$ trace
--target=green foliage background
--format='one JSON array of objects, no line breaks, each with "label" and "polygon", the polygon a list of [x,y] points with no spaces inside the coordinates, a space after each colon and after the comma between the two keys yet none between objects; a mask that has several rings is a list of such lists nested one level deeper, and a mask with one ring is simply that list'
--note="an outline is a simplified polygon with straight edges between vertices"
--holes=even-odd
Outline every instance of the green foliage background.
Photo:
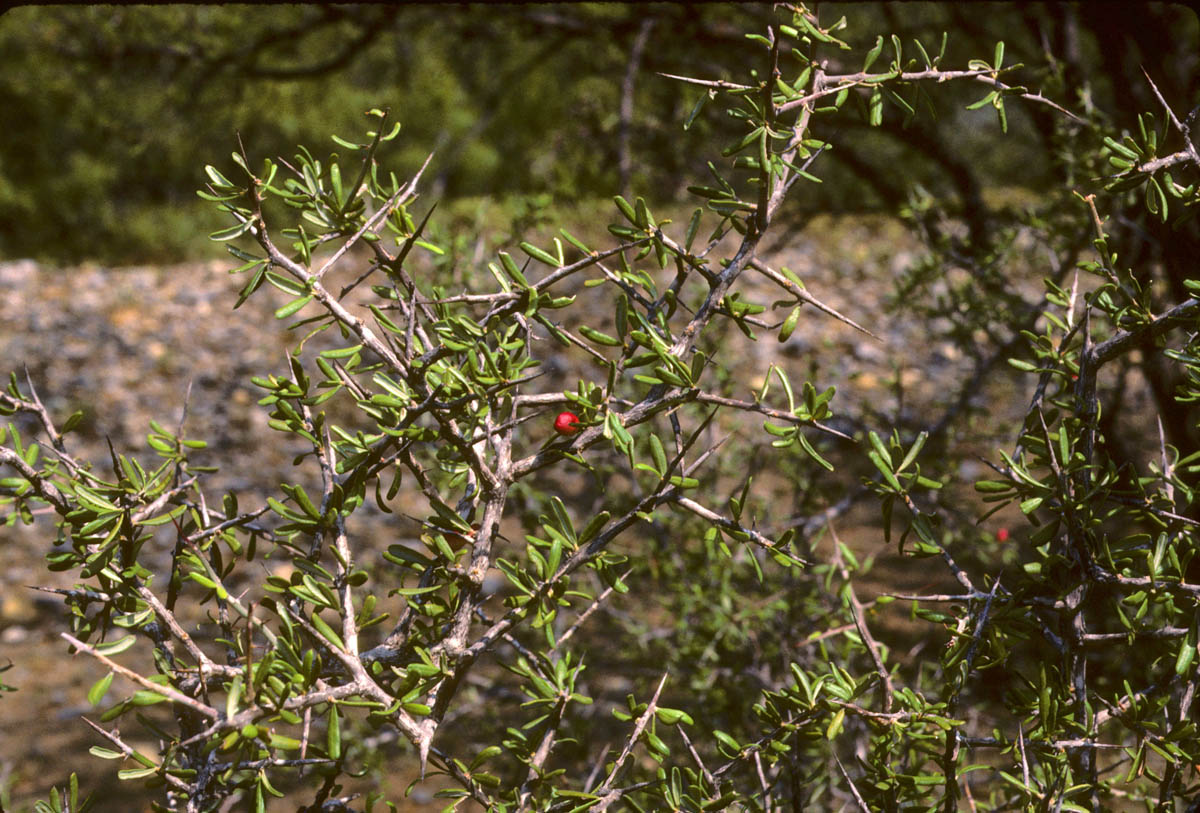
[{"label": "green foliage background", "polygon": [[[0,220],[7,223],[0,254],[70,261],[89,257],[111,261],[157,260],[205,250],[206,212],[195,198],[197,159],[229,153],[235,131],[266,154],[290,154],[297,143],[326,144],[329,132],[356,132],[365,109],[388,104],[405,124],[409,158],[420,163],[426,148],[438,149],[438,187],[452,197],[551,191],[563,198],[599,192],[612,175],[611,130],[633,11],[624,6],[582,8],[310,7],[19,8],[0,18],[0,50],[7,66],[0,81],[0,106],[8,112],[0,146]],[[643,161],[656,172],[678,173],[679,143],[666,150],[666,129],[674,140],[677,120],[647,125],[664,129],[657,154]],[[676,94],[675,83],[642,81],[644,94]],[[744,16],[746,11],[719,7],[702,11],[704,18]],[[692,12],[676,7],[661,10],[673,18],[691,18]],[[639,149],[653,149],[654,141],[638,138]]]},{"label": "green foliage background", "polygon": [[[702,117],[686,134],[678,127],[700,94],[654,74],[658,70],[730,78],[752,53],[741,32],[766,15],[765,5],[584,4],[515,6],[337,6],[21,7],[0,16],[0,255],[68,263],[91,259],[117,264],[166,261],[213,252],[203,236],[217,224],[194,196],[199,162],[230,152],[236,131],[261,154],[290,156],[296,144],[322,145],[330,132],[355,132],[369,107],[389,105],[406,130],[400,165],[419,162],[427,149],[437,149],[435,198],[551,194],[558,201],[608,195],[617,186],[620,97],[631,51],[643,20],[654,21],[638,74],[629,141],[634,185],[656,203],[683,195],[683,186],[705,170],[694,162],[727,131]],[[1086,105],[1103,110],[1147,109],[1150,105],[1136,66],[1154,69],[1168,98],[1196,98],[1198,22],[1188,8],[1163,4],[1139,5],[1138,26],[1127,26],[1119,14],[1077,14],[1060,6],[988,5],[986,15],[956,4],[848,5],[842,11],[862,21],[856,36],[883,26],[904,36],[951,30],[949,62],[1002,38],[1010,55],[1051,93],[1068,72],[1082,70],[1088,77]],[[981,126],[989,111],[961,112],[973,90],[949,88],[936,113],[956,121],[956,146],[969,157],[956,163],[930,127],[903,128],[892,120],[832,157],[836,175],[792,206],[808,211],[896,210],[908,191],[885,170],[903,163],[909,179],[970,206],[982,187],[1017,185],[1036,192],[1050,185],[1051,114],[1014,108],[1010,137],[997,141]],[[1074,49],[1070,66],[1046,56]],[[1044,43],[1043,30],[1060,41]]]}]

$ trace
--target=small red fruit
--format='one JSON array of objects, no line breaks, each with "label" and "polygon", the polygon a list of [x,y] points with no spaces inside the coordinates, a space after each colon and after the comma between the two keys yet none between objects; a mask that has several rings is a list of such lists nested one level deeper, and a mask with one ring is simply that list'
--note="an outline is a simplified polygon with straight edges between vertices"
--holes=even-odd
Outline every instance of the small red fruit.
[{"label": "small red fruit", "polygon": [[565,411],[558,414],[555,420],[554,425],[555,431],[561,435],[572,435],[576,433],[580,422],[578,416],[569,411]]},{"label": "small red fruit", "polygon": [[1008,528],[1002,527],[996,531],[996,539],[1000,542],[1004,542],[1008,540],[1010,534]]}]

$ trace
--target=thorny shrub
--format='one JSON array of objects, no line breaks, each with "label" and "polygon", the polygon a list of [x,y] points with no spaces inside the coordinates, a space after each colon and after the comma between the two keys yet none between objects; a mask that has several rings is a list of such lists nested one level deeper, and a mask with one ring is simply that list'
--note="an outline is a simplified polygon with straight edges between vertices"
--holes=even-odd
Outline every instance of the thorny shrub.
[{"label": "thorny shrub", "polygon": [[[1199,797],[1200,734],[1194,721],[1200,593],[1195,479],[1200,453],[1153,437],[1144,459],[1114,459],[1101,414],[1111,371],[1134,354],[1156,356],[1179,380],[1162,409],[1183,410],[1200,397],[1200,278],[1162,292],[1121,260],[1103,213],[1141,195],[1150,214],[1164,221],[1194,214],[1200,155],[1167,101],[1132,135],[1111,134],[1007,78],[1003,48],[955,69],[940,65],[945,46],[883,38],[859,55],[807,7],[785,7],[759,41],[763,60],[742,82],[675,77],[709,101],[744,123],[744,133],[691,191],[706,202],[683,224],[656,219],[642,199],[617,198],[611,246],[588,246],[563,227],[550,242],[501,253],[468,290],[438,257],[417,202],[424,165],[401,178],[380,161],[401,127],[376,109],[365,141],[337,139],[340,156],[253,161],[243,149],[200,192],[232,220],[220,233],[247,279],[235,308],[268,283],[291,299],[274,314],[299,336],[286,369],[254,379],[272,429],[302,443],[297,478],[259,506],[205,491],[207,468],[192,461],[203,442],[153,423],[148,443],[157,460],[114,451],[111,461],[81,461],[68,445],[77,415],[60,422],[14,373],[0,409],[19,418],[2,428],[0,498],[9,522],[32,522],[39,505],[58,515],[47,567],[77,574],[63,647],[89,655],[101,676],[87,698],[119,697],[88,722],[105,742],[91,753],[121,763],[120,777],[161,788],[161,810],[263,809],[280,788],[308,788],[307,810],[375,809],[381,799],[345,791],[389,732],[408,747],[392,753],[455,807],[469,800],[490,810],[916,809],[1100,810],[1121,800],[1170,811]],[[868,403],[835,408],[834,391],[775,366],[754,372],[724,350],[726,329],[787,340],[800,319],[850,320],[822,302],[797,275],[757,256],[788,194],[814,181],[843,119],[912,118],[945,83],[979,86],[1004,131],[1008,103],[1049,107],[1076,177],[1106,178],[1095,191],[1068,189],[981,244],[962,239],[937,200],[915,193],[906,214],[927,249],[898,282],[900,297],[976,359],[947,411],[923,428],[884,427]],[[982,509],[938,495],[950,476],[939,457],[981,408],[972,398],[1005,360],[1029,375],[1028,410],[976,489],[985,504],[1018,505],[1030,523],[999,546],[956,518]],[[863,493],[882,506],[882,533],[909,556],[952,573],[956,592],[861,599],[855,581],[866,567],[825,523]],[[739,422],[763,426],[753,465],[793,482],[810,518],[783,524],[754,478],[732,472],[720,434]],[[355,538],[359,511],[392,512],[402,491],[424,506],[419,539],[398,538],[377,558]],[[894,653],[870,627],[897,597],[944,647],[918,661]],[[1052,256],[1043,300],[1031,303],[1004,281],[1020,229]],[[544,391],[540,366],[570,357],[586,371],[565,391]],[[575,473],[594,482],[594,502],[567,501],[551,489]],[[148,567],[144,550],[156,538],[174,546],[168,570]],[[75,780],[39,809],[81,810]],[[122,664],[121,652],[147,648],[155,666],[144,674]],[[610,316],[582,310],[579,295],[598,287]],[[969,270],[966,280],[933,294],[951,266]],[[776,289],[772,302],[742,286],[752,276]],[[555,415],[574,413],[576,432],[555,433]],[[857,490],[828,471],[858,474]]]}]

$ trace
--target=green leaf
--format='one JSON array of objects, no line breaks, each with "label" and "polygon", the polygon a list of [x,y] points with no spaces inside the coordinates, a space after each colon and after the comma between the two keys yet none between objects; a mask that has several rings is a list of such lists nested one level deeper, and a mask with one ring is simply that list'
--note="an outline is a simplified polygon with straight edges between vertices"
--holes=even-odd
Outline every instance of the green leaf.
[{"label": "green leaf", "polygon": [[778,342],[786,342],[792,334],[798,322],[801,310],[801,305],[796,305],[791,312],[783,324],[778,335]]},{"label": "green leaf", "polygon": [[685,251],[691,253],[693,243],[701,221],[702,213],[702,209],[698,208],[694,210],[689,222],[685,236]]},{"label": "green leaf", "polygon": [[226,717],[229,718],[234,716],[237,712],[241,698],[244,685],[242,676],[239,675],[234,677],[226,697]]},{"label": "green leaf", "polygon": [[332,704],[328,716],[328,720],[326,736],[326,742],[327,752],[330,758],[338,760],[341,756],[341,734],[339,713],[336,704]]},{"label": "green leaf", "polygon": [[890,462],[891,456],[879,435],[874,431],[870,431],[868,437],[872,446],[881,458]]},{"label": "green leaf", "polygon": [[528,288],[530,285],[513,258],[506,252],[501,251],[499,254],[504,271],[511,279],[523,288]]},{"label": "green leaf", "polygon": [[274,315],[276,319],[283,319],[291,316],[300,310],[312,300],[312,295],[307,295],[292,301],[275,311]]},{"label": "green leaf", "polygon": [[[133,635],[127,635],[118,640],[101,644],[95,647],[97,652],[110,657],[121,653],[133,646],[137,638]],[[109,676],[111,680],[111,672]],[[89,699],[91,694],[89,691]]]},{"label": "green leaf", "polygon": [[880,87],[875,87],[872,92],[868,104],[868,121],[870,126],[877,127],[881,125],[883,120],[883,96]]},{"label": "green leaf", "polygon": [[825,732],[825,736],[827,740],[832,740],[841,732],[845,717],[846,712],[844,708],[840,708],[833,717]]},{"label": "green leaf", "polygon": [[871,67],[882,52],[884,45],[884,40],[882,35],[878,35],[875,44],[865,58],[862,72],[865,73],[869,71]]},{"label": "green leaf", "polygon": [[1139,161],[1139,155],[1131,149],[1123,144],[1105,135],[1103,140],[1105,145],[1115,152],[1128,159],[1132,163]]},{"label": "green leaf", "polygon": [[88,750],[92,755],[102,759],[112,760],[113,759],[125,759],[125,753],[104,748],[100,746],[93,746]]},{"label": "green leaf", "polygon": [[1000,91],[992,91],[981,99],[971,104],[966,107],[967,110],[975,110],[992,103],[994,99],[998,97]]},{"label": "green leaf", "polygon": [[340,637],[327,622],[322,619],[318,612],[314,611],[310,617],[313,625],[317,632],[339,650],[344,650],[345,646]]},{"label": "green leaf", "polygon": [[578,329],[581,334],[586,338],[595,343],[606,346],[619,347],[623,344],[621,340],[582,324]]},{"label": "green leaf", "polygon": [[733,753],[737,754],[741,753],[742,749],[740,745],[733,737],[721,730],[713,730],[713,735],[719,742],[729,748]]},{"label": "green leaf", "polygon": [[821,456],[812,445],[803,432],[797,432],[796,437],[804,451],[816,462],[828,471],[834,471],[834,465]]},{"label": "green leaf", "polygon": [[895,476],[889,464],[885,463],[884,461],[876,451],[872,450],[868,452],[868,456],[873,463],[883,475],[887,483],[897,492],[902,492],[903,488]]},{"label": "green leaf", "polygon": [[545,264],[555,268],[563,266],[561,262],[547,252],[527,242],[522,242],[518,245],[527,255]]},{"label": "green leaf", "polygon": [[896,469],[897,473],[901,472],[909,466],[915,459],[921,450],[928,437],[928,432],[922,431],[918,436],[898,467]]},{"label": "green leaf", "polygon": [[240,237],[252,228],[252,221],[246,220],[225,229],[219,230],[208,235],[210,240],[217,241],[228,241]]},{"label": "green leaf", "polygon": [[294,498],[301,509],[310,517],[314,519],[320,519],[321,514],[317,507],[311,500],[303,488],[297,484],[287,489],[289,494]]},{"label": "green leaf", "polygon": [[279,734],[272,733],[269,737],[269,743],[271,747],[286,750],[299,750],[302,744],[299,740]]},{"label": "green leaf", "polygon": [[1020,503],[1020,510],[1027,515],[1031,513],[1041,506],[1045,498],[1038,496],[1040,497],[1033,497],[1025,500]]},{"label": "green leaf", "polygon": [[592,253],[589,247],[564,228],[560,228],[559,230],[563,237],[580,251],[586,255],[588,255]]},{"label": "green leaf", "polygon": [[694,719],[684,711],[670,708],[660,707],[656,707],[655,714],[662,723],[668,725],[674,725],[681,723],[688,725],[694,725]]},{"label": "green leaf", "polygon": [[618,195],[613,198],[614,202],[623,215],[633,224],[637,226],[637,216],[633,207],[622,196]]},{"label": "green leaf", "polygon": [[715,90],[710,89],[703,92],[693,107],[684,124],[684,131],[689,130],[697,116],[708,101],[714,98],[716,94]]},{"label": "green leaf", "polygon": [[1186,675],[1190,670],[1197,654],[1198,644],[1198,625],[1200,625],[1200,615],[1197,620],[1194,620],[1180,647],[1175,665],[1175,673],[1180,676]]},{"label": "green leaf", "polygon": [[77,410],[70,415],[64,423],[60,434],[66,435],[79,425],[85,414],[83,410]]},{"label": "green leaf", "polygon": [[667,472],[668,462],[663,445],[657,435],[652,433],[649,439],[651,454],[655,464],[655,468],[661,477]]},{"label": "green leaf", "polygon": [[93,706],[98,706],[101,701],[108,690],[114,678],[114,673],[110,671],[93,685],[89,690],[87,694],[88,702]]},{"label": "green leaf", "polygon": [[207,165],[203,168],[209,177],[216,186],[230,187],[234,186],[231,181],[224,177],[216,168],[211,165]]},{"label": "green leaf", "polygon": [[598,535],[611,516],[610,512],[606,511],[602,511],[591,519],[578,536],[580,544],[585,544],[589,542],[597,535]]}]

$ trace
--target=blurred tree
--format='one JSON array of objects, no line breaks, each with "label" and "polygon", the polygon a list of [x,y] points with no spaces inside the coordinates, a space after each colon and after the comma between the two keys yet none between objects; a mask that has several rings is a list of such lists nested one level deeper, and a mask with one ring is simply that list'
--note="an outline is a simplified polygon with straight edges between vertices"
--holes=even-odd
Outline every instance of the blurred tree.
[{"label": "blurred tree", "polygon": [[[704,169],[695,159],[737,124],[699,119],[686,134],[677,129],[698,96],[654,74],[672,70],[727,79],[751,51],[741,32],[765,19],[767,6],[567,4],[530,6],[142,7],[24,7],[0,16],[0,104],[7,113],[0,144],[0,254],[70,262],[91,258],[114,263],[170,259],[207,250],[194,236],[216,226],[191,194],[198,181],[190,156],[225,152],[234,129],[270,154],[289,156],[297,143],[319,144],[329,132],[350,132],[366,108],[390,103],[405,123],[409,142],[439,149],[434,197],[549,192],[561,199],[600,195],[627,182],[671,198]],[[954,30],[946,59],[958,59],[1002,38],[1030,86],[1079,88],[1086,109],[1142,110],[1155,106],[1144,84],[1126,81],[1141,64],[1151,71],[1169,102],[1189,111],[1198,98],[1196,15],[1182,6],[1150,3],[1140,7],[1138,26],[1127,26],[1119,15],[1083,14],[1074,5],[993,6],[982,16],[950,3],[856,6],[863,19],[895,31],[905,40],[932,30]],[[932,136],[932,128],[891,121],[834,156],[835,180],[790,204],[791,212],[894,210],[908,190],[888,187],[878,168],[902,159],[914,161],[911,182],[957,201],[979,246],[987,226],[981,191],[996,184],[1042,190],[1052,183],[1049,154],[1063,145],[1050,111],[1013,111],[1013,136],[997,144],[972,125],[988,111],[961,112],[971,91],[955,88],[931,104],[940,119],[950,119],[963,143],[949,151]],[[1160,227],[1146,226],[1147,250],[1162,244]]]},{"label": "blurred tree", "polygon": [[[203,210],[194,204],[195,171],[187,156],[226,150],[233,130],[275,154],[289,155],[297,142],[319,143],[329,132],[349,132],[366,108],[388,102],[402,113],[414,143],[432,144],[445,153],[433,194],[474,195],[505,189],[521,192],[551,191],[562,195],[597,194],[616,171],[616,156],[594,152],[617,127],[616,102],[638,24],[632,7],[599,5],[561,8],[319,7],[20,8],[0,19],[0,52],[11,67],[0,75],[0,101],[8,115],[0,146],[0,220],[9,225],[0,239],[0,254],[70,261],[93,258],[114,262],[163,259],[200,248],[192,239]],[[751,13],[740,9],[655,6],[676,49],[702,42],[722,47],[703,49],[728,62],[746,50],[725,20]],[[679,140],[668,121],[642,122],[633,114],[636,171],[680,177]],[[637,83],[638,94],[674,99],[679,89],[665,81]],[[645,72],[667,65],[661,54],[647,53],[640,65]],[[721,70],[707,57],[698,60],[706,70]],[[678,112],[681,99],[666,108]]]}]

